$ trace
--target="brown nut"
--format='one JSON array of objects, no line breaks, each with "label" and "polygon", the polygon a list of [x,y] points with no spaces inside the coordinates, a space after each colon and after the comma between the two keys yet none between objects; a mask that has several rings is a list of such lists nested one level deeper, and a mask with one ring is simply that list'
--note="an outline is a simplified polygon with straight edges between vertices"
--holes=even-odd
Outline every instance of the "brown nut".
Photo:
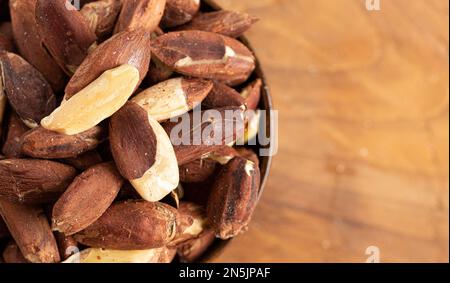
[{"label": "brown nut", "polygon": [[245,100],[245,103],[247,107],[247,109],[252,110],[256,110],[258,106],[261,97],[262,81],[261,79],[257,79],[251,83],[246,87],[242,90],[241,95]]},{"label": "brown nut", "polygon": [[22,153],[35,158],[49,159],[66,158],[72,158],[84,153],[95,148],[106,139],[106,132],[104,128],[99,126],[96,126],[86,131],[75,135],[67,135],[55,132],[39,127],[32,130],[23,136],[22,141]]},{"label": "brown nut", "polygon": [[189,129],[184,129],[184,123],[183,116],[179,122],[167,122],[162,125],[170,137],[176,154],[179,166],[186,164],[200,158],[205,155],[219,149],[223,146],[234,142],[239,135],[244,129],[244,124],[243,109],[236,107],[227,107],[218,109],[202,111],[201,114],[202,119],[194,119],[194,113],[189,113],[184,119],[189,118],[186,125]]},{"label": "brown nut", "polygon": [[153,32],[158,26],[161,19],[163,15],[165,6],[166,4],[166,0],[128,0],[126,1],[122,1],[122,9],[117,22],[114,32],[116,33],[127,30],[135,30],[141,28],[145,29],[149,33]]},{"label": "brown nut", "polygon": [[21,149],[22,145],[22,138],[25,133],[29,131],[29,129],[22,121],[17,115],[16,113],[12,112],[9,117],[7,133],[5,142],[2,149],[3,154],[8,158],[20,158],[22,155]]},{"label": "brown nut", "polygon": [[207,158],[203,159],[201,158],[185,164],[179,167],[180,177],[180,182],[191,183],[195,183],[204,181],[214,174],[216,168],[217,162],[213,160]]},{"label": "brown nut", "polygon": [[63,263],[171,263],[176,254],[176,249],[171,249],[166,247],[157,248],[144,250],[115,250],[95,248],[89,248],[82,251],[78,254],[72,256]]},{"label": "brown nut", "polygon": [[70,1],[64,0],[37,0],[35,14],[38,32],[48,50],[55,60],[58,65],[69,75],[73,74],[78,66],[80,65],[87,55],[90,47],[97,39],[95,33],[90,28],[84,16],[72,5]]},{"label": "brown nut", "polygon": [[78,68],[67,85],[65,91],[65,99],[67,100],[98,78],[104,72],[124,64],[128,64],[135,67],[139,70],[139,81],[136,88],[147,74],[148,69],[151,56],[150,47],[150,35],[141,29],[139,30],[122,32],[112,37],[97,47],[83,62]]},{"label": "brown nut", "polygon": [[197,31],[181,31],[164,34],[153,40],[152,51],[155,56],[167,66],[180,73],[189,76],[205,78],[215,80],[232,86],[241,84],[247,80],[255,68],[255,59],[252,53],[248,48],[238,41],[234,39],[209,32]]},{"label": "brown nut", "polygon": [[136,103],[146,110],[148,114],[158,121],[163,121],[186,113],[199,105],[209,93],[213,87],[213,83],[209,80],[194,78],[187,78],[181,77],[165,81],[143,91],[136,95],[131,101]]},{"label": "brown nut", "polygon": [[196,261],[212,244],[216,238],[215,236],[215,232],[211,230],[204,230],[198,237],[187,241],[182,243],[177,246],[177,252],[181,262],[187,262],[187,263]]},{"label": "brown nut", "polygon": [[22,57],[42,73],[42,74],[50,84],[55,92],[64,89],[65,79],[65,74],[52,57],[44,47],[40,36],[37,29],[37,25],[35,17],[35,9],[37,0],[10,0],[10,11],[14,38],[18,49]]},{"label": "brown nut", "polygon": [[6,159],[0,161],[0,197],[8,199],[12,201],[29,204],[35,204],[50,203],[56,200],[64,191],[76,175],[76,171],[73,167],[52,161],[27,159]]},{"label": "brown nut", "polygon": [[92,31],[94,31],[98,38],[103,38],[111,34],[114,28],[116,21],[121,9],[122,5],[121,0],[101,0],[85,4],[80,11],[81,13],[86,19]]},{"label": "brown nut", "polygon": [[14,241],[12,241],[8,243],[3,252],[3,258],[6,264],[7,263],[29,263],[29,261],[25,258],[17,245]]},{"label": "brown nut", "polygon": [[249,15],[245,13],[230,11],[224,11],[210,12],[201,14],[193,18],[191,22],[179,28],[181,30],[198,30],[212,32],[235,38],[236,38],[244,34],[252,25],[258,21],[258,19]]},{"label": "brown nut", "polygon": [[245,110],[245,102],[241,95],[235,90],[222,83],[215,82],[212,90],[208,96],[203,100],[202,105],[202,109],[213,109],[225,107],[230,107],[232,106],[237,107],[241,107]]},{"label": "brown nut", "polygon": [[167,0],[166,6],[163,17],[161,21],[162,26],[166,28],[176,27],[177,26],[182,25],[192,20],[193,17],[198,13],[200,6],[200,0]]},{"label": "brown nut", "polygon": [[128,201],[126,202],[113,204],[97,221],[84,230],[73,236],[79,242],[90,247],[121,250],[135,250],[150,249],[162,247],[174,239],[177,231],[177,211],[173,208],[165,204],[142,201]]},{"label": "brown nut", "polygon": [[260,180],[260,175],[259,168],[252,162],[240,157],[236,157],[227,164],[223,168],[217,177],[208,200],[207,211],[208,221],[217,236],[223,239],[234,237],[245,231],[250,220],[257,203]]},{"label": "brown nut", "polygon": [[164,130],[157,121],[152,118],[142,107],[133,102],[129,102],[111,118],[110,125],[110,137],[111,151],[119,171],[133,186],[143,198],[148,201],[158,201],[165,197],[178,186],[179,180],[178,166],[175,154],[169,138]]},{"label": "brown nut", "polygon": [[66,235],[72,235],[86,228],[93,223],[105,212],[115,199],[124,181],[112,163],[103,163],[90,168],[74,179],[74,180],[54,205],[52,216],[52,230],[61,232]]},{"label": "brown nut", "polygon": [[19,56],[14,54],[0,51],[0,76],[3,80],[4,88],[5,92],[12,107],[27,126],[32,128],[37,126],[42,118],[51,113],[56,107],[56,98],[52,89],[40,72]]},{"label": "brown nut", "polygon": [[25,258],[29,261],[35,263],[54,263],[60,261],[57,244],[51,230],[47,219],[42,209],[38,207],[14,203],[0,198],[0,213],[5,221],[11,234]]}]

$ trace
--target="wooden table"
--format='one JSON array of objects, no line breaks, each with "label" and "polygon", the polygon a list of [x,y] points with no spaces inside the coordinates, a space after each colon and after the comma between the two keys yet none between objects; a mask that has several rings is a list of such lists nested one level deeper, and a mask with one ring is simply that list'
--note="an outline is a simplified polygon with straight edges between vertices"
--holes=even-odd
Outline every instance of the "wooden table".
[{"label": "wooden table", "polygon": [[217,0],[225,8],[246,11],[262,19],[248,34],[266,71],[276,107],[279,111],[279,151],[274,160],[271,176],[248,233],[237,238],[216,262],[366,262],[366,248],[373,246],[379,249],[381,262],[448,262],[449,258],[449,31],[449,2],[445,0],[381,0],[381,11],[367,11],[364,0]]}]

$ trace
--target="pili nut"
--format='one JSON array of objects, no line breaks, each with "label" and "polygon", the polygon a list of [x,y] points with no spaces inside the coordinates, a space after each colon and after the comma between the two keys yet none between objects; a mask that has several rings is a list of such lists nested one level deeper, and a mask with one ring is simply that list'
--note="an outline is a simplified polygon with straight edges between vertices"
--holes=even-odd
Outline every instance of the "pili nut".
[{"label": "pili nut", "polygon": [[255,165],[257,167],[259,167],[259,158],[257,154],[251,149],[244,147],[240,147],[236,148],[236,150],[239,155],[240,156],[248,160],[252,161]]},{"label": "pili nut", "polygon": [[120,250],[138,250],[159,248],[164,246],[174,239],[177,232],[177,226],[178,212],[171,206],[158,202],[136,201],[129,201],[113,204],[97,221],[84,230],[73,236],[81,244],[96,248],[100,248]]},{"label": "pili nut", "polygon": [[100,126],[96,126],[77,135],[67,135],[45,129],[41,127],[38,127],[25,134],[22,139],[22,153],[33,158],[51,159],[64,158],[72,158],[84,153],[95,148],[106,139],[106,132],[104,128]]},{"label": "pili nut", "polygon": [[245,103],[247,107],[247,109],[252,110],[256,110],[260,101],[261,95],[262,84],[262,80],[261,79],[257,79],[251,83],[246,87],[242,90],[241,95],[245,100]]},{"label": "pili nut", "polygon": [[41,204],[54,202],[64,191],[76,175],[76,170],[71,166],[52,161],[32,159],[6,159],[0,161],[0,197],[8,199],[16,202],[28,204]]},{"label": "pili nut", "polygon": [[235,38],[236,38],[244,34],[252,25],[258,21],[258,19],[249,15],[249,14],[239,12],[222,10],[222,11],[212,12],[200,14],[194,17],[191,22],[181,27],[180,26],[180,30],[198,30],[212,32]]},{"label": "pili nut", "polygon": [[177,187],[179,182],[179,175],[177,161],[172,145],[168,136],[159,123],[140,106],[133,102],[128,102],[125,106],[112,116],[110,123],[110,139],[111,151],[119,171],[133,186],[143,199],[154,202],[162,199]]},{"label": "pili nut", "polygon": [[52,229],[67,235],[72,235],[84,229],[97,220],[107,209],[112,203],[118,194],[121,187],[124,181],[112,163],[103,163],[94,166],[88,169],[78,176],[74,180],[54,205],[52,216]]},{"label": "pili nut", "polygon": [[14,241],[10,241],[7,245],[3,251],[3,258],[6,264],[7,263],[29,263],[29,261],[25,258],[17,245]]},{"label": "pili nut", "polygon": [[61,259],[64,260],[68,258],[74,254],[78,253],[79,251],[78,243],[74,240],[72,236],[67,236],[62,233],[56,232],[54,232],[55,236],[58,246]]},{"label": "pili nut", "polygon": [[175,78],[165,81],[147,89],[135,96],[131,101],[139,105],[146,110],[148,114],[158,121],[162,121],[179,116],[189,111],[198,106],[209,93],[213,87],[213,83],[209,80],[194,78],[187,78],[182,77],[178,78]]},{"label": "pili nut", "polygon": [[40,72],[19,56],[12,53],[4,52],[0,52],[0,77],[3,81],[4,89],[10,104],[15,111],[28,127],[32,128],[37,126],[42,118],[51,113],[57,106],[56,98],[51,87]]},{"label": "pili nut", "polygon": [[212,244],[216,238],[214,231],[208,229],[204,231],[196,238],[191,239],[182,243],[177,246],[177,251],[179,258],[181,262],[193,262],[199,258]]},{"label": "pili nut", "polygon": [[92,31],[94,31],[98,38],[103,38],[107,36],[112,33],[118,16],[120,12],[122,5],[121,1],[117,0],[102,0],[85,4],[80,11],[81,13],[86,19]]},{"label": "pili nut", "polygon": [[151,60],[149,70],[145,79],[145,82],[150,85],[154,85],[169,79],[172,75],[173,73],[172,69],[168,67],[155,57],[154,56]]},{"label": "pili nut", "polygon": [[[246,114],[246,120],[248,120],[248,122],[245,129],[244,135],[238,138],[236,142],[236,145],[244,145],[248,143],[249,143],[255,139],[259,131],[260,122],[261,118],[261,111],[259,110],[254,111],[250,110],[247,110],[245,116]],[[252,144],[256,144],[255,140]]]},{"label": "pili nut", "polygon": [[224,165],[234,158],[240,154],[232,147],[227,145],[224,145],[216,150],[203,156],[202,159],[205,160],[212,160],[221,164],[222,165]]},{"label": "pili nut", "polygon": [[141,29],[139,30],[123,32],[116,35],[101,44],[91,53],[87,57],[78,68],[67,85],[65,91],[65,99],[67,100],[80,91],[100,76],[104,72],[124,64],[128,64],[135,67],[139,70],[139,80],[136,88],[147,74],[151,55],[150,48],[150,35]]},{"label": "pili nut", "polygon": [[223,239],[234,237],[246,230],[257,202],[260,182],[260,172],[253,162],[240,157],[236,157],[227,164],[223,168],[217,177],[208,200],[207,211],[208,221],[217,236]]},{"label": "pili nut", "polygon": [[10,12],[14,37],[18,49],[22,57],[42,73],[42,74],[50,84],[55,92],[63,89],[65,84],[65,74],[48,52],[44,47],[40,36],[37,29],[37,25],[35,15],[36,0],[10,0]]},{"label": "pili nut", "polygon": [[202,105],[202,109],[213,109],[232,106],[241,107],[245,110],[245,103],[244,99],[237,91],[230,87],[222,83],[214,82],[214,86],[212,90],[207,97],[203,100]]},{"label": "pili nut", "polygon": [[64,159],[64,161],[63,162],[73,166],[74,167],[79,170],[85,170],[92,166],[93,166],[102,162],[102,158],[98,152],[97,150],[93,150],[84,153],[75,157],[71,158]]},{"label": "pili nut", "polygon": [[99,77],[68,100],[63,100],[62,104],[48,116],[41,120],[41,124],[43,128],[65,134],[70,135],[75,135],[88,130],[108,118],[124,105],[135,89],[139,80],[139,70],[130,65],[122,65],[122,66],[106,71]]},{"label": "pili nut", "polygon": [[127,30],[135,30],[140,28],[144,28],[149,33],[153,32],[158,26],[160,22],[163,15],[166,3],[166,0],[128,0],[126,1],[122,1],[122,8],[114,30],[115,34],[116,33]]},{"label": "pili nut", "polygon": [[62,263],[171,263],[176,254],[176,249],[172,249],[165,247],[160,248],[137,250],[116,250],[96,248],[89,248],[82,251],[78,254],[74,255]]},{"label": "pili nut", "polygon": [[171,247],[176,246],[181,243],[191,239],[197,237],[205,230],[207,221],[206,220],[206,212],[204,207],[194,203],[186,202],[181,202],[178,210],[179,216],[177,229],[178,231],[177,236],[167,245]]},{"label": "pili nut", "polygon": [[5,221],[11,234],[18,246],[25,259],[33,263],[52,263],[59,262],[60,258],[56,241],[52,233],[47,219],[41,207],[26,205],[10,202],[4,199],[0,199],[0,213]]},{"label": "pili nut", "polygon": [[179,167],[180,177],[181,182],[189,183],[193,183],[205,181],[207,179],[212,175],[213,175],[216,169],[217,162],[211,159],[198,159],[191,162],[185,164]]},{"label": "pili nut", "polygon": [[[223,146],[234,142],[244,131],[244,121],[243,110],[238,107],[227,107],[218,109],[202,111],[199,116],[203,119],[194,119],[194,114],[192,112],[181,118],[179,122],[167,122],[162,125],[170,137],[176,154],[179,166],[186,164],[200,158],[209,153],[219,149]],[[187,125],[190,125],[189,130],[183,130],[186,117],[190,118]]]},{"label": "pili nut", "polygon": [[70,1],[64,0],[37,0],[36,4],[35,15],[37,25],[37,29],[46,47],[55,60],[58,65],[69,75],[73,74],[77,68],[87,56],[89,48],[96,42],[96,35],[90,28],[88,23],[83,15],[72,5]]},{"label": "pili nut", "polygon": [[7,130],[6,139],[2,149],[3,154],[8,158],[18,158],[22,156],[21,148],[22,146],[22,138],[25,133],[29,131],[29,129],[13,111],[9,116],[8,126]]},{"label": "pili nut", "polygon": [[192,20],[193,18],[198,12],[200,8],[200,0],[167,0],[166,6],[163,17],[161,21],[162,26],[166,28],[176,27],[177,26],[182,25]]},{"label": "pili nut", "polygon": [[151,46],[153,55],[175,71],[188,76],[205,78],[217,81],[233,86],[241,84],[247,80],[255,68],[255,58],[250,50],[240,42],[235,39],[210,32],[196,31],[180,31],[165,34],[153,40]]}]

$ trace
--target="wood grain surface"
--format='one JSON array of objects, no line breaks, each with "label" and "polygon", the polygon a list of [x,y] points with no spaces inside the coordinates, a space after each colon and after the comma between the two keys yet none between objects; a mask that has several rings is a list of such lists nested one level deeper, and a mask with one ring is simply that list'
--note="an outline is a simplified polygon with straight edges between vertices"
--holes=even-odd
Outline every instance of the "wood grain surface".
[{"label": "wood grain surface", "polygon": [[366,248],[373,246],[379,248],[381,262],[449,262],[449,2],[445,0],[381,0],[381,11],[367,11],[364,0],[217,0],[225,8],[249,12],[261,19],[248,34],[266,72],[276,107],[279,111],[279,148],[265,192],[259,205],[248,233],[237,238],[215,262],[363,262],[367,261]]}]

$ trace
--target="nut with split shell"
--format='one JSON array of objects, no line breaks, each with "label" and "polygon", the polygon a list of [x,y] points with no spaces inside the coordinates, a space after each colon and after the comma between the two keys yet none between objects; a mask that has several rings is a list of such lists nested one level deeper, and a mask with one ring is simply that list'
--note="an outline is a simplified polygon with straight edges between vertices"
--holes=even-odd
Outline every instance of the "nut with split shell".
[{"label": "nut with split shell", "polygon": [[208,200],[207,209],[208,222],[218,238],[227,239],[236,236],[245,231],[250,220],[257,203],[260,180],[260,172],[258,167],[252,162],[241,157],[236,157],[227,164],[223,168],[217,177]]},{"label": "nut with split shell", "polygon": [[141,92],[134,97],[131,101],[135,102],[146,110],[148,114],[158,121],[162,121],[179,116],[197,107],[210,92],[213,87],[213,83],[209,80],[194,78],[187,78],[181,77],[167,80]]},{"label": "nut with split shell", "polygon": [[247,80],[255,68],[255,58],[250,50],[240,42],[235,39],[209,32],[197,31],[180,31],[178,32],[171,32],[160,36],[152,41],[152,53],[162,62],[170,68],[177,72],[188,76],[205,78],[217,81],[233,86],[241,84]]},{"label": "nut with split shell", "polygon": [[111,150],[118,169],[122,176],[129,180],[130,182],[143,199],[154,202],[162,199],[177,187],[179,183],[179,174],[177,160],[173,147],[167,134],[158,122],[146,112],[144,108],[133,102],[129,102],[115,114],[114,114],[110,121],[110,138]]}]

